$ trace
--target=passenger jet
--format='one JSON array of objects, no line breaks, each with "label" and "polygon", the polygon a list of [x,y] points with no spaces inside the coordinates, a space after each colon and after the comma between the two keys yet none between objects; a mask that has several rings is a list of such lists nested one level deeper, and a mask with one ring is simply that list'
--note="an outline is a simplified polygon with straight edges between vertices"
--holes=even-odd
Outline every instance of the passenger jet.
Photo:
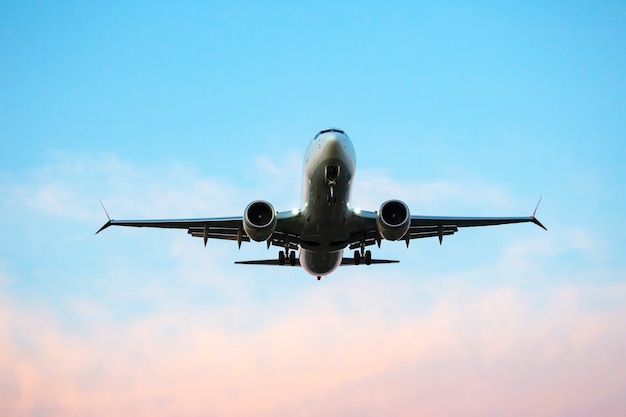
[{"label": "passenger jet", "polygon": [[[452,235],[461,227],[486,226],[530,222],[548,230],[533,215],[526,217],[454,217],[411,215],[408,207],[402,200],[388,200],[381,205],[378,211],[362,211],[350,206],[350,192],[356,164],[355,150],[350,139],[340,128],[322,129],[309,143],[304,158],[303,199],[301,208],[297,210],[277,212],[271,204],[265,201],[253,201],[245,209],[242,216],[214,218],[144,220],[109,220],[96,233],[112,226],[124,226],[185,229],[191,236],[203,238],[205,247],[208,239],[222,239],[236,241],[241,248],[241,242],[266,242],[268,248],[273,245],[281,248],[276,259],[235,262],[239,264],[293,266],[301,266],[304,270],[318,279],[331,273],[340,265],[367,265],[400,262],[396,260],[373,259],[371,251],[364,248],[376,244],[379,248],[382,240],[405,241],[407,246],[412,239],[432,237],[438,237],[440,245],[444,236]],[[343,257],[346,248],[354,251],[353,256]]]}]

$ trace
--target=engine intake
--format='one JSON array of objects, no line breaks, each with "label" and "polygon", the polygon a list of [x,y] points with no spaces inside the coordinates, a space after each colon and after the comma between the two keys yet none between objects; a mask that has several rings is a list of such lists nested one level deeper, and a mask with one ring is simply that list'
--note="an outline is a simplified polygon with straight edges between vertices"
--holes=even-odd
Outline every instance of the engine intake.
[{"label": "engine intake", "polygon": [[399,200],[388,200],[382,204],[379,210],[377,218],[377,226],[379,233],[384,239],[393,241],[401,239],[408,231],[410,226],[410,214],[408,206],[403,202]]},{"label": "engine intake", "polygon": [[252,240],[259,242],[269,239],[273,233],[277,223],[276,213],[272,205],[265,201],[254,201],[247,206],[244,212],[243,226],[246,233]]}]

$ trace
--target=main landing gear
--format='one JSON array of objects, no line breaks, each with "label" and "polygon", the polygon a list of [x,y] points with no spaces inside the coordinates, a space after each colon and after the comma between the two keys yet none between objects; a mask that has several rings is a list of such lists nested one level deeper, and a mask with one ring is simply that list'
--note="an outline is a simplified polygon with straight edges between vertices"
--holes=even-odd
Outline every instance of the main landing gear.
[{"label": "main landing gear", "polygon": [[354,263],[355,265],[359,265],[363,262],[367,265],[371,264],[372,257],[371,252],[370,250],[364,250],[364,248],[360,248],[362,249],[359,252],[358,250],[354,251]]},{"label": "main landing gear", "polygon": [[278,257],[279,266],[280,265],[285,265],[287,261],[290,266],[295,266],[296,264],[296,256],[295,251],[291,250],[287,250],[285,251],[280,251]]}]

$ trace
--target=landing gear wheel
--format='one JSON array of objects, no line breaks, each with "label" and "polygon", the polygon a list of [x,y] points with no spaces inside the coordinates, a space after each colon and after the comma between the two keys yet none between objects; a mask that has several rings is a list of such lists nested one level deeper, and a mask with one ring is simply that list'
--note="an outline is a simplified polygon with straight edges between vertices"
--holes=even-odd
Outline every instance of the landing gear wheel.
[{"label": "landing gear wheel", "polygon": [[359,251],[357,250],[358,251],[354,251],[354,264],[356,265],[360,265],[361,261],[361,255]]},{"label": "landing gear wheel", "polygon": [[295,251],[291,251],[289,254],[289,262],[291,266],[295,266],[296,264],[296,262]]},{"label": "landing gear wheel", "polygon": [[280,251],[278,257],[278,261],[279,265],[284,265],[285,263],[285,253],[282,251]]},{"label": "landing gear wheel", "polygon": [[370,249],[365,252],[365,264],[367,265],[371,265],[372,257]]}]

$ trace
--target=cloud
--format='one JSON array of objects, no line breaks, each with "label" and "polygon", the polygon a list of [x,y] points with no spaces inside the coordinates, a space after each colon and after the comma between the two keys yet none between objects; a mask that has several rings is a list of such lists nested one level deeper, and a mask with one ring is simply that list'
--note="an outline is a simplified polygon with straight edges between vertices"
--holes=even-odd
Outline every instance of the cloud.
[{"label": "cloud", "polygon": [[[3,185],[7,196],[5,202],[15,202],[10,206],[14,209],[21,206],[45,216],[86,221],[93,221],[95,216],[100,219],[104,216],[97,200],[102,197],[112,214],[125,213],[132,215],[144,215],[171,211],[188,213],[207,210],[220,211],[234,200],[237,193],[234,187],[218,178],[212,179],[202,178],[199,173],[180,165],[170,164],[165,168],[158,166],[140,168],[132,166],[113,155],[103,155],[95,157],[79,155],[61,155],[48,165],[25,172],[23,178]],[[220,196],[219,203],[216,195]]]},{"label": "cloud", "polygon": [[4,285],[9,284],[13,281],[11,277],[5,272],[6,270],[6,262],[2,260],[0,260],[0,285]]},{"label": "cloud", "polygon": [[286,175],[286,170],[282,169],[276,165],[273,159],[266,155],[258,155],[255,160],[255,164],[259,171],[274,176],[282,176]]},{"label": "cloud", "polygon": [[302,164],[303,158],[301,153],[295,152],[288,152],[284,155],[260,155],[255,158],[255,186],[254,195],[261,199],[269,200],[275,207],[278,211],[289,210],[299,206],[301,197],[302,171]]},{"label": "cloud", "polygon": [[[611,276],[620,273],[601,263],[602,239],[584,228],[557,227],[549,233],[518,235],[493,249],[494,256],[473,259],[468,268],[449,265],[450,251],[433,256],[423,247],[428,263],[417,273],[408,262],[390,268],[344,268],[319,283],[299,270],[234,267],[228,258],[267,255],[263,245],[246,245],[239,254],[229,242],[209,242],[208,248],[183,233],[135,233],[129,246],[127,235],[110,233],[72,242],[61,248],[42,238],[49,258],[31,256],[31,246],[25,246],[29,268],[17,268],[14,259],[4,259],[0,275],[0,394],[0,414],[57,416],[146,414],[156,416],[187,415],[412,415],[617,415],[624,408],[625,368],[620,362],[626,339],[621,329],[626,313],[621,301],[626,294],[623,280],[601,281],[588,279],[599,271]],[[38,213],[33,222],[36,230],[46,230],[51,220],[76,221],[72,228],[81,230],[102,217],[93,194],[101,189],[110,211],[147,216],[187,216],[197,212],[234,214],[246,204],[251,190],[279,200],[279,190],[261,180],[248,188],[201,175],[188,166],[136,167],[111,156],[77,158],[73,163],[58,162],[30,173],[23,182],[3,186],[14,194],[3,203],[20,208],[19,217]],[[470,207],[473,194],[493,194],[489,208],[504,207],[513,200],[505,191],[487,184],[404,184],[379,175],[358,192],[377,206],[388,194],[409,193],[426,207],[457,199]],[[562,261],[564,256],[583,259],[572,267]],[[529,280],[542,286],[527,286]]]},{"label": "cloud", "polygon": [[474,214],[486,214],[485,210],[509,210],[514,207],[516,201],[507,190],[500,186],[483,183],[456,181],[440,181],[428,183],[405,182],[401,178],[391,179],[384,172],[376,170],[364,170],[358,172],[355,178],[353,194],[354,205],[368,209],[377,209],[383,201],[390,199],[399,199],[405,201],[414,213],[425,213],[431,211],[437,214],[457,214],[465,209],[472,210]]},{"label": "cloud", "polygon": [[[97,200],[102,199],[113,218],[140,216],[218,216],[241,212],[251,199],[260,198],[271,200],[278,210],[288,210],[299,204],[301,180],[301,155],[293,152],[281,159],[285,164],[276,165],[276,160],[265,155],[259,155],[254,162],[258,172],[252,185],[243,189],[226,178],[204,176],[194,168],[175,163],[136,167],[112,154],[94,156],[88,155],[58,154],[49,164],[20,174],[19,178],[1,184],[8,210],[19,211],[25,208],[39,214],[57,219],[69,219],[90,222],[100,221],[104,216]],[[377,209],[382,202],[393,197],[407,201],[415,213],[429,211],[445,214],[455,214],[467,208],[480,215],[488,212],[510,210],[516,201],[503,187],[488,184],[455,182],[413,183],[389,178],[381,171],[365,170],[357,174],[352,195],[353,205],[368,209]]]},{"label": "cloud", "polygon": [[[238,317],[236,309],[175,309],[121,323],[104,314],[86,334],[77,334],[61,325],[53,313],[4,302],[0,319],[0,365],[3,391],[13,394],[0,400],[2,415],[21,415],[38,411],[43,415],[103,415],[137,413],[159,416],[178,415],[315,415],[353,415],[389,413],[396,415],[590,415],[595,411],[617,416],[625,404],[621,394],[626,386],[626,368],[620,360],[626,340],[618,330],[626,317],[626,310],[618,302],[609,310],[589,309],[588,300],[622,300],[626,293],[624,284],[593,290],[576,286],[568,289],[568,294],[556,291],[538,296],[520,294],[505,287],[485,292],[464,288],[446,288],[438,292],[436,305],[419,314],[412,313],[408,299],[369,303],[377,299],[378,285],[368,283],[354,296],[344,287],[301,296],[255,326],[231,328],[225,324]],[[264,315],[261,305],[240,306],[248,315]],[[349,301],[351,308],[342,307],[339,297]],[[615,408],[604,410],[604,404],[614,404]]]}]

